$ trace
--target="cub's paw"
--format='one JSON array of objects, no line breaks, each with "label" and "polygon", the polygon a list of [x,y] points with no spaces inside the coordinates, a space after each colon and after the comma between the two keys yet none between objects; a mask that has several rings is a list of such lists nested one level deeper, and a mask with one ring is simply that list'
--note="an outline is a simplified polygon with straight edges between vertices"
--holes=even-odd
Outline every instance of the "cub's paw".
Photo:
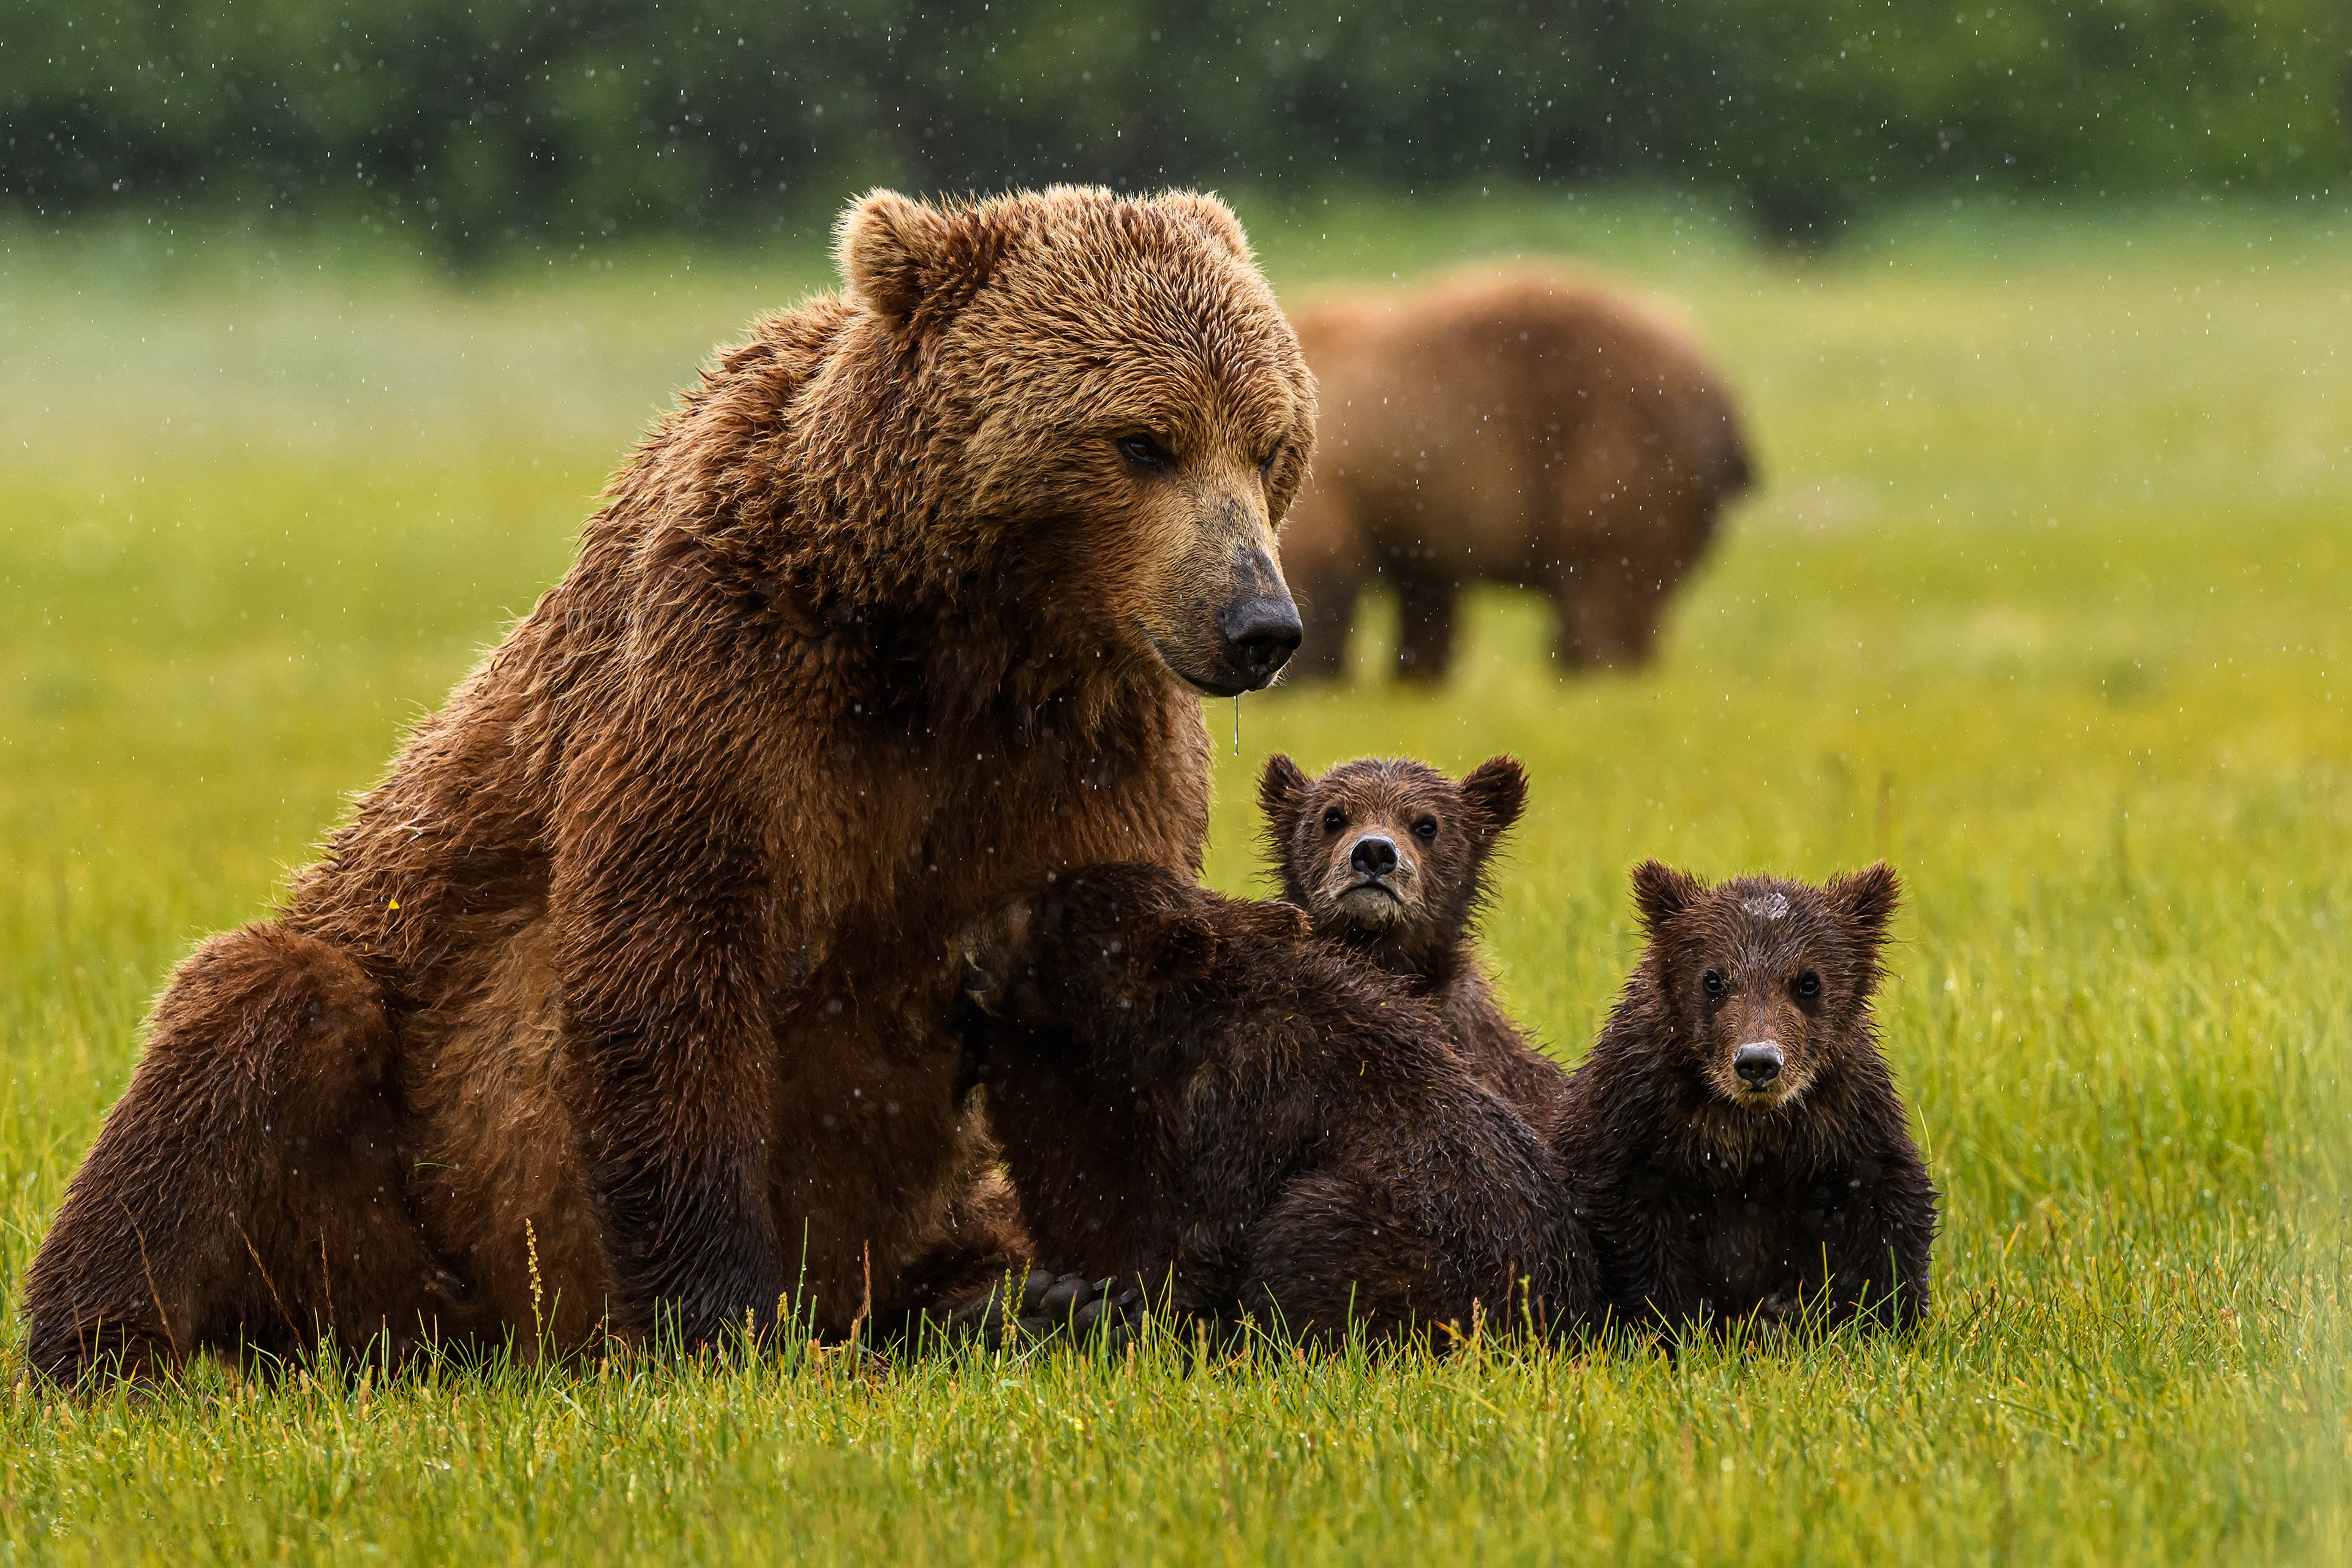
[{"label": "cub's paw", "polygon": [[1074,1307],[1066,1329],[1075,1344],[1090,1349],[1098,1347],[1114,1354],[1139,1338],[1146,1313],[1146,1305],[1141,1291],[1131,1287],[1113,1297],[1105,1291]]},{"label": "cub's paw", "polygon": [[1082,1275],[1057,1276],[1041,1269],[1031,1269],[1000,1278],[984,1291],[949,1310],[943,1322],[949,1339],[960,1342],[975,1341],[991,1349],[1014,1347],[1022,1339],[1041,1337],[1051,1330],[1042,1311],[1045,1299],[1066,1282],[1085,1285]]},{"label": "cub's paw", "polygon": [[1019,1348],[1065,1337],[1088,1344],[1098,1335],[1126,1332],[1141,1315],[1142,1293],[1131,1287],[1121,1291],[1112,1279],[1090,1279],[1079,1274],[1055,1275],[1034,1269],[1017,1279],[1000,1281],[978,1299],[950,1313],[946,1327],[951,1339],[977,1342],[989,1348]]}]

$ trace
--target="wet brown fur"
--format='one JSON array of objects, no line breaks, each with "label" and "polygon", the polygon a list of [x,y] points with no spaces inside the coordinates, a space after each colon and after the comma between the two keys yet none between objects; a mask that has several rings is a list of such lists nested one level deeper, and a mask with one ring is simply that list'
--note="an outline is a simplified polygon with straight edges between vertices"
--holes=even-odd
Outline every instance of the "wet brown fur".
[{"label": "wet brown fur", "polygon": [[1373,963],[1434,1005],[1470,1071],[1540,1126],[1565,1089],[1565,1070],[1532,1045],[1498,1005],[1472,944],[1486,901],[1486,873],[1491,858],[1525,807],[1525,770],[1509,755],[1492,758],[1459,780],[1412,759],[1359,759],[1311,778],[1286,753],[1270,757],[1259,781],[1265,847],[1286,900],[1307,912],[1318,934]]},{"label": "wet brown fur", "polygon": [[[1878,1045],[1870,1008],[1899,883],[1884,863],[1820,886],[1748,876],[1711,888],[1652,860],[1635,870],[1633,886],[1649,943],[1601,1037],[1574,1073],[1551,1139],[1581,1193],[1616,1311],[1660,1326],[1757,1320],[1833,1323],[1864,1312],[1874,1323],[1908,1326],[1927,1310],[1937,1200]],[[1759,1089],[1741,1081],[1733,1064],[1742,1044],[1769,1045],[1785,1058],[1779,1075]]]},{"label": "wet brown fur", "polygon": [[[957,930],[1047,871],[1121,858],[1196,873],[1206,825],[1208,744],[1197,692],[1231,689],[1215,612],[1246,595],[1287,603],[1271,544],[1314,442],[1311,380],[1231,214],[1212,198],[1063,188],[940,208],[876,192],[847,212],[839,237],[845,290],[764,319],[713,363],[616,479],[571,572],[417,731],[269,922],[213,939],[182,967],[156,1012],[148,1054],[72,1185],[26,1282],[31,1362],[60,1377],[115,1352],[134,1371],[210,1347],[301,1348],[317,1333],[547,1338],[562,1347],[668,1321],[688,1343],[798,1306],[824,1334],[912,1308],[1000,1267],[1023,1245],[980,1118],[955,1103]],[[1115,446],[1131,431],[1153,434],[1170,460],[1145,472]]]},{"label": "wet brown fur", "polygon": [[1297,677],[1338,676],[1360,591],[1376,574],[1396,587],[1402,611],[1398,671],[1412,680],[1442,680],[1450,664],[1458,588],[1477,580],[1543,589],[1556,605],[1559,668],[1639,663],[1649,658],[1667,598],[1706,549],[1723,503],[1748,488],[1751,470],[1736,412],[1717,374],[1686,333],[1629,297],[1574,274],[1462,278],[1413,291],[1336,300],[1299,313],[1296,322],[1320,388],[1323,436],[1315,478],[1285,526],[1285,559],[1308,626]]},{"label": "wet brown fur", "polygon": [[1157,866],[1095,867],[995,914],[967,937],[976,1004],[971,1048],[982,1064],[992,1120],[1038,1256],[1051,1267],[1131,1282],[1181,1311],[1230,1323],[1244,1314],[1299,1335],[1329,1336],[1353,1321],[1376,1336],[1475,1317],[1565,1331],[1585,1321],[1599,1289],[1570,1195],[1539,1135],[1463,1067],[1433,1009],[1382,971],[1317,936],[1291,905],[1224,899]]}]

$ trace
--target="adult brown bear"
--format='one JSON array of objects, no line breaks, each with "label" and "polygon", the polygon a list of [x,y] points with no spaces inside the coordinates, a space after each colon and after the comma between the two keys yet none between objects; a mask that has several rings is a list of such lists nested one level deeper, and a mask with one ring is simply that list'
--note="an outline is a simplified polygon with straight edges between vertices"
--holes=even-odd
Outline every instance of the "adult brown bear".
[{"label": "adult brown bear", "polygon": [[1402,611],[1399,673],[1415,680],[1442,680],[1450,663],[1457,590],[1470,581],[1497,581],[1547,591],[1558,609],[1559,668],[1639,663],[1649,656],[1666,598],[1708,543],[1721,505],[1748,486],[1751,471],[1735,409],[1714,370],[1685,333],[1628,297],[1573,276],[1459,279],[1416,293],[1334,300],[1297,316],[1298,332],[1320,384],[1323,456],[1285,531],[1285,559],[1313,626],[1299,668],[1308,675],[1339,675],[1360,589],[1376,574],[1395,585]]},{"label": "adult brown bear", "polygon": [[404,1347],[425,1333],[582,1343],[605,1321],[630,1335],[671,1329],[689,1343],[797,1310],[829,1335],[921,1305],[1018,1255],[983,1129],[955,1106],[957,929],[1061,867],[1139,858],[1196,874],[1205,831],[1208,740],[1198,697],[1264,687],[1300,639],[1274,542],[1315,439],[1312,381],[1232,214],[1213,198],[1060,188],[946,207],[875,192],[844,216],[836,252],[847,289],[760,321],[640,447],[587,531],[578,563],[409,743],[271,921],[209,940],[182,966],[156,1011],[148,1053],[73,1184],[26,1281],[30,1360],[63,1378],[103,1355],[135,1372],[210,1347],[298,1351],[320,1331]]}]

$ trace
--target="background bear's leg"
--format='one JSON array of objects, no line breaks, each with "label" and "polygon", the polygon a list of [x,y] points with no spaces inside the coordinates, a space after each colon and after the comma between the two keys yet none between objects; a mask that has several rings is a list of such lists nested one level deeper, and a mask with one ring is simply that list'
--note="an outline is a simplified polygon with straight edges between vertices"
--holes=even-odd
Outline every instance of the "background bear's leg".
[{"label": "background bear's leg", "polygon": [[1656,638],[1664,612],[1669,586],[1655,576],[1635,578],[1628,575],[1607,619],[1607,628],[1601,652],[1601,661],[1618,668],[1633,668],[1647,664],[1654,655]]},{"label": "background bear's leg", "polygon": [[1621,531],[1616,553],[1604,560],[1597,577],[1609,586],[1597,606],[1595,642],[1589,647],[1591,658],[1620,668],[1637,668],[1650,661],[1670,595],[1686,569],[1674,552],[1673,542],[1663,535],[1664,522],[1652,521],[1643,531]]},{"label": "background bear's leg", "polygon": [[1360,577],[1333,571],[1299,584],[1295,595],[1304,621],[1304,642],[1286,666],[1286,681],[1344,679],[1348,670],[1348,647],[1361,588]]},{"label": "background bear's leg", "polygon": [[1401,679],[1428,685],[1442,682],[1449,671],[1453,649],[1457,585],[1450,579],[1425,574],[1408,568],[1396,574],[1400,610],[1398,672]]},{"label": "background bear's leg", "polygon": [[1599,658],[1607,636],[1604,600],[1595,583],[1593,561],[1580,553],[1553,563],[1545,582],[1554,604],[1557,620],[1555,670],[1561,675],[1579,673]]},{"label": "background bear's leg", "polygon": [[1638,666],[1651,659],[1669,602],[1699,563],[1716,528],[1716,502],[1712,497],[1685,489],[1667,492],[1659,500],[1641,553],[1633,555],[1633,564],[1640,568],[1638,587],[1642,590],[1631,602],[1619,652],[1622,661]]},{"label": "background bear's leg", "polygon": [[393,1075],[394,1040],[377,988],[352,957],[329,944],[268,924],[213,938],[183,965],[153,1016],[152,1040],[127,1091],[108,1117],[26,1278],[27,1358],[45,1373],[69,1380],[103,1358],[135,1374],[178,1363],[198,1349],[299,1352],[330,1329],[353,1348],[383,1334],[396,1352],[414,1344],[424,1325],[460,1316],[458,1282],[440,1268],[405,1205]]}]

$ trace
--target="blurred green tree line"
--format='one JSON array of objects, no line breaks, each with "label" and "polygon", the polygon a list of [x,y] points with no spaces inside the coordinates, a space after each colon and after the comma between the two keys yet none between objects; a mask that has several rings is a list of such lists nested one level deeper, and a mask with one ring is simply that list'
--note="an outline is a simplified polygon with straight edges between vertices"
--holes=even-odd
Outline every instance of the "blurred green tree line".
[{"label": "blurred green tree line", "polygon": [[945,191],[1064,179],[1318,186],[1340,178],[1410,189],[1476,183],[1650,177],[1744,192],[1768,231],[1823,237],[1850,214],[1928,188],[2137,194],[2183,190],[2343,191],[2352,152],[2352,0],[1322,0],[1322,4],[889,0],[755,6],[737,0],[16,0],[0,10],[0,202],[47,220],[160,203],[325,215],[361,211],[463,258],[509,243],[729,223],[822,203],[867,180]]}]

